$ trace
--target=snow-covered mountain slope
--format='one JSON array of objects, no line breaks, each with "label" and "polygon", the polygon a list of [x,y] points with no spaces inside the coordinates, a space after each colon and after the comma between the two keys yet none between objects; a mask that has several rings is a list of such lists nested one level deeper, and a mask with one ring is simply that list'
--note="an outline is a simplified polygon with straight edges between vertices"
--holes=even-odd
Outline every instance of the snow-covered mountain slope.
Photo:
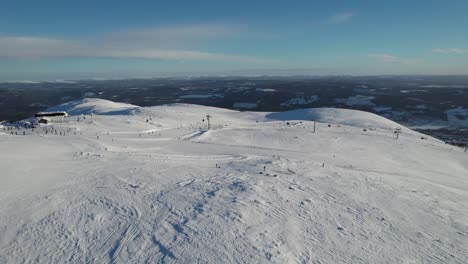
[{"label": "snow-covered mountain slope", "polygon": [[356,110],[333,108],[316,108],[314,109],[306,109],[287,111],[288,112],[272,113],[266,116],[269,118],[280,120],[314,120],[319,122],[353,126],[371,128],[394,129],[402,126],[392,121],[372,113]]},{"label": "snow-covered mountain slope", "polygon": [[[66,118],[65,122],[11,134],[14,130],[0,130],[0,263],[62,263],[66,262],[113,263],[363,263],[468,263],[468,154],[461,149],[404,128],[397,140],[392,132],[398,124],[365,112],[336,109],[310,109],[279,113],[240,112],[217,108],[180,104],[143,108],[90,99],[56,108],[73,114],[104,113],[94,116],[94,121],[73,116]],[[206,116],[209,112],[212,129],[205,132]],[[312,119],[317,121],[314,134]]]},{"label": "snow-covered mountain slope", "polygon": [[139,107],[134,105],[123,103],[118,103],[106,100],[95,98],[84,98],[65,103],[57,106],[51,107],[45,111],[65,111],[71,115],[91,114],[92,113],[96,114],[109,115],[124,115],[129,114],[133,110]]}]

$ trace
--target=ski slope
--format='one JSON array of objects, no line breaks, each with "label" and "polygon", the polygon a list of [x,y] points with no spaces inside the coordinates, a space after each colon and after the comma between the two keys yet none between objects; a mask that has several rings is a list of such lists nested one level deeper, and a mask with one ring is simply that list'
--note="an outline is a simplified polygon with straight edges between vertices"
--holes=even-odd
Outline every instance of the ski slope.
[{"label": "ski slope", "polygon": [[[63,122],[46,126],[51,131],[46,134],[43,126],[34,130],[19,129],[13,136],[9,130],[0,130],[0,263],[468,263],[468,154],[461,149],[413,131],[374,114],[352,110],[326,108],[298,110],[280,113],[241,112],[197,105],[177,104],[146,108],[96,99],[83,99],[49,109],[55,111],[67,111],[72,115]],[[207,113],[211,115],[211,129],[206,131]],[[397,126],[403,129],[397,140],[393,132]],[[91,123],[91,112],[95,114]]]}]

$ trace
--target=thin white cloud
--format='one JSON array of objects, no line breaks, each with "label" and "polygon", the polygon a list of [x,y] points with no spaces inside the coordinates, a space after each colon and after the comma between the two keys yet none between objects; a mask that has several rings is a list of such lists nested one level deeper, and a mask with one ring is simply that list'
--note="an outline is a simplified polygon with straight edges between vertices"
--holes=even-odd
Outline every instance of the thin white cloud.
[{"label": "thin white cloud", "polygon": [[238,29],[219,25],[197,25],[193,26],[186,26],[154,28],[116,32],[108,34],[101,38],[92,40],[71,40],[34,37],[0,37],[0,57],[19,58],[69,57],[127,58],[146,59],[175,60],[231,61],[251,63],[267,63],[271,61],[243,55],[205,52],[191,49],[194,45],[215,40],[224,37],[230,37],[239,33]]},{"label": "thin white cloud", "polygon": [[338,13],[331,16],[329,19],[331,22],[336,24],[345,23],[351,21],[356,15],[356,13],[352,12],[341,12],[343,13]]},{"label": "thin white cloud", "polygon": [[386,54],[368,54],[368,57],[375,60],[376,61],[382,63],[390,63],[409,64],[414,64],[417,62],[416,61],[412,59],[402,58],[397,56]]},{"label": "thin white cloud", "polygon": [[241,35],[241,29],[233,26],[217,25],[207,25],[200,25],[178,26],[166,27],[148,28],[118,31],[104,36],[99,42],[112,43],[115,45],[143,45],[152,46],[156,45],[160,47],[166,45],[171,47],[201,42],[215,40],[221,38],[235,37]]},{"label": "thin white cloud", "polygon": [[436,53],[454,54],[466,54],[468,53],[468,49],[456,48],[449,48],[447,49],[433,49],[432,51]]},{"label": "thin white cloud", "polygon": [[0,57],[23,58],[27,58],[67,56],[68,55],[74,56],[80,52],[82,44],[64,40],[44,38],[34,37],[0,37]]},{"label": "thin white cloud", "polygon": [[123,58],[144,59],[178,60],[179,61],[190,60],[213,61],[231,61],[253,63],[268,63],[272,61],[268,60],[259,59],[254,57],[239,55],[235,55],[219,53],[214,53],[186,50],[151,49],[131,50],[125,50],[114,49],[110,50],[103,50],[97,51],[87,56],[96,57]]}]

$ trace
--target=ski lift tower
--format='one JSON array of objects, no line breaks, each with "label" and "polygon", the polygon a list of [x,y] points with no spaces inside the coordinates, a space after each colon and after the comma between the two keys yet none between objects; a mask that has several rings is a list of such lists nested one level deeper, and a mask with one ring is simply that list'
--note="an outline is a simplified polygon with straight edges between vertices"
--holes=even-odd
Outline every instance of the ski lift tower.
[{"label": "ski lift tower", "polygon": [[396,139],[400,138],[399,137],[399,134],[403,133],[402,132],[401,128],[396,128],[394,132],[395,136],[396,134]]},{"label": "ski lift tower", "polygon": [[206,115],[207,123],[207,130],[211,129],[210,128],[210,118],[211,118],[210,114],[208,114]]}]

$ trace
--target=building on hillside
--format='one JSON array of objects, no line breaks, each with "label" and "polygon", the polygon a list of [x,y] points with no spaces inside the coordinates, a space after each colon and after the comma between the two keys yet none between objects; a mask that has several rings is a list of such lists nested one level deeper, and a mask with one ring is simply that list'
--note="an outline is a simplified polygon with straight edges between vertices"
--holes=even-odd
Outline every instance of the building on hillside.
[{"label": "building on hillside", "polygon": [[35,116],[38,120],[37,122],[41,124],[47,124],[53,122],[63,122],[65,117],[68,117],[68,113],[64,111],[57,111],[55,112],[38,112]]},{"label": "building on hillside", "polygon": [[51,119],[47,117],[43,117],[41,118],[37,121],[39,125],[40,124],[49,124],[51,120]]},{"label": "building on hillside", "polygon": [[68,117],[68,113],[64,111],[57,111],[55,112],[39,112],[34,116],[37,117]]}]

